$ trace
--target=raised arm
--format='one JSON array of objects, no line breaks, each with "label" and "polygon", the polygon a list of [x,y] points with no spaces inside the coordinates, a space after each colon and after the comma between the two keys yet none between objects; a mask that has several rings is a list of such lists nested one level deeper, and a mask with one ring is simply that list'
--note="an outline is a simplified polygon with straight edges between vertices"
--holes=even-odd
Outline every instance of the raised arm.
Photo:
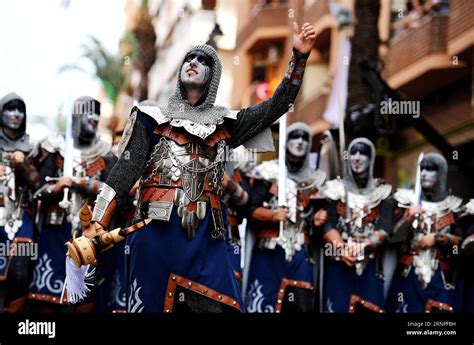
[{"label": "raised arm", "polygon": [[311,24],[305,23],[300,30],[295,22],[293,28],[293,47],[292,56],[286,73],[282,81],[271,98],[259,104],[243,109],[237,114],[237,118],[230,127],[233,139],[230,143],[231,147],[236,147],[247,141],[269,126],[289,110],[289,108],[293,105],[301,85],[304,73],[306,62],[315,40],[315,32]]}]

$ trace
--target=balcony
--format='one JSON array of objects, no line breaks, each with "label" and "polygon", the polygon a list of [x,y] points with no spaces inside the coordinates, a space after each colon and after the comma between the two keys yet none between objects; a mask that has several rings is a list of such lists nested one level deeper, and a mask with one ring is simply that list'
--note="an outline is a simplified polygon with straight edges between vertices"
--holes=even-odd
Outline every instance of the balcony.
[{"label": "balcony", "polygon": [[459,54],[460,51],[464,50],[469,46],[474,46],[474,27],[473,23],[474,13],[474,1],[451,1],[451,11],[449,19],[448,32],[447,36],[448,44],[448,54]]},{"label": "balcony", "polygon": [[278,39],[287,37],[289,28],[288,25],[288,4],[269,4],[261,9],[259,12],[249,19],[248,23],[239,31],[236,41],[236,49],[247,51],[249,50],[262,39]]},{"label": "balcony", "polygon": [[433,91],[449,84],[464,77],[468,71],[467,63],[458,57],[453,59],[453,55],[461,53],[473,45],[474,35],[471,21],[474,15],[474,2],[455,1],[451,3],[450,15],[442,16],[430,13],[419,19],[418,27],[403,30],[400,34],[391,39],[388,53],[384,60],[385,66],[383,74],[391,87],[409,95],[413,99],[419,99]]}]

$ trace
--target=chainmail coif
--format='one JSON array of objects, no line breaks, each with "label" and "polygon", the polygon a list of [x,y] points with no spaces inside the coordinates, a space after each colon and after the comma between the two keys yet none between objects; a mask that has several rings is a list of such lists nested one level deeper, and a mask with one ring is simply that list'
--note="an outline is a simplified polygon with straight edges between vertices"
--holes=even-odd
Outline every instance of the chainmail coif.
[{"label": "chainmail coif", "polygon": [[[208,45],[198,45],[188,51],[185,55],[179,69],[176,89],[169,99],[166,107],[160,106],[161,111],[166,117],[174,119],[185,119],[199,124],[212,125],[222,123],[224,117],[230,115],[230,110],[224,107],[214,105],[220,81],[222,70],[222,64],[214,48]],[[181,68],[187,55],[199,50],[204,52],[212,59],[211,74],[210,81],[208,81],[207,92],[204,102],[197,106],[192,106],[182,94]]]},{"label": "chainmail coif", "polygon": [[[436,202],[443,200],[448,194],[447,190],[447,186],[448,166],[446,159],[441,154],[433,152],[425,154],[422,160],[421,164],[428,162],[434,164],[438,169],[438,175],[436,183],[431,194],[431,197],[429,201]],[[424,191],[422,191],[422,199],[427,200],[426,196]]]}]

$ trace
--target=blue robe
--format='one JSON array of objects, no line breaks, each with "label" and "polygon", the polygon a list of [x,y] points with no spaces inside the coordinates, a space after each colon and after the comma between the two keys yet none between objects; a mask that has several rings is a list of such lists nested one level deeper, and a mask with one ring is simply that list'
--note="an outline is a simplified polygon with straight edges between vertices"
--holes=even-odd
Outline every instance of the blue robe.
[{"label": "blue robe", "polygon": [[60,303],[65,277],[65,256],[67,249],[64,244],[71,238],[71,224],[66,221],[65,216],[62,225],[47,225],[43,226],[39,240],[38,247],[38,260],[34,268],[32,280],[29,287],[30,297],[40,294],[51,298],[49,302]]},{"label": "blue robe", "polygon": [[278,295],[284,279],[292,281],[302,282],[309,286],[313,287],[313,265],[310,261],[307,249],[305,245],[301,250],[297,251],[290,262],[286,260],[284,249],[277,245],[275,249],[266,249],[255,246],[252,255],[248,280],[249,284],[246,297],[246,312],[275,312],[277,308]]},{"label": "blue robe", "polygon": [[455,297],[453,287],[447,289],[443,281],[440,267],[437,269],[430,282],[425,289],[422,289],[415,271],[414,267],[412,266],[408,275],[406,278],[396,273],[393,278],[387,301],[387,311],[399,313],[424,313],[426,305],[429,299],[454,307]]},{"label": "blue robe", "polygon": [[[11,254],[10,249],[9,247],[7,252],[6,253],[7,245],[10,247],[14,241],[19,242],[25,242],[33,240],[34,230],[34,225],[31,217],[28,211],[24,209],[22,217],[22,224],[15,235],[14,240],[9,240],[6,232],[3,226],[0,226],[0,243],[5,249],[1,254]],[[8,272],[9,262],[14,256],[0,255],[0,281],[8,279]]]},{"label": "blue robe", "polygon": [[200,286],[196,291],[196,283],[209,290],[207,294],[217,293],[223,297],[227,297],[236,302],[235,307],[242,308],[243,304],[238,284],[234,276],[227,250],[227,244],[225,240],[211,238],[209,229],[213,226],[209,208],[204,219],[200,223],[192,240],[187,239],[186,231],[181,227],[181,219],[174,208],[168,223],[155,220],[143,228],[127,237],[126,244],[129,249],[129,253],[126,257],[127,283],[127,312],[163,312],[172,311],[173,306],[165,308],[166,299],[174,300],[175,296],[169,296],[168,292],[173,291],[174,284],[181,284],[185,279],[185,286],[202,295],[206,296]]},{"label": "blue robe", "polygon": [[371,259],[364,270],[361,276],[357,275],[355,267],[350,267],[341,261],[335,261],[327,258],[325,265],[324,274],[324,283],[323,310],[327,312],[350,312],[350,304],[352,296],[356,296],[375,305],[381,309],[384,305],[384,281],[376,273],[376,263],[375,259]]}]

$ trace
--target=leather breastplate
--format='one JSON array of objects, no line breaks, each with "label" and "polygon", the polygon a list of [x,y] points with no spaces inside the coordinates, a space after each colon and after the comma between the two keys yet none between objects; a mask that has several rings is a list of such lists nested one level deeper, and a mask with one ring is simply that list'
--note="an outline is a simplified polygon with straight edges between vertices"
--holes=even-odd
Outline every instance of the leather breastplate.
[{"label": "leather breastplate", "polygon": [[161,136],[160,140],[153,148],[145,172],[140,182],[139,209],[138,218],[149,218],[169,221],[174,204],[178,207],[177,212],[181,218],[183,227],[187,230],[189,239],[193,237],[200,220],[204,219],[207,208],[210,204],[215,229],[210,234],[215,238],[223,238],[224,230],[220,201],[226,154],[225,150],[226,146],[225,141],[230,136],[225,127],[221,126],[206,140],[202,140],[193,136],[178,128],[165,124],[156,128],[154,133]]}]

